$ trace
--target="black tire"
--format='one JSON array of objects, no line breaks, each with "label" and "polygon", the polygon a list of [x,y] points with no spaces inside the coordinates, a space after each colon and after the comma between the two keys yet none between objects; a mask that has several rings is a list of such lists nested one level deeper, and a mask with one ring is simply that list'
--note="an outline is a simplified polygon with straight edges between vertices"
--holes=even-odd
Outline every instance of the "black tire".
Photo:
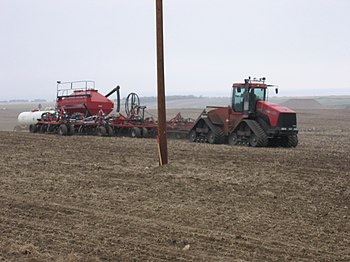
[{"label": "black tire", "polygon": [[119,137],[122,136],[123,132],[123,129],[121,128],[116,127],[114,130],[114,132],[115,136]]},{"label": "black tire", "polygon": [[288,137],[288,147],[296,147],[298,144],[298,139],[297,135],[292,135]]},{"label": "black tire", "polygon": [[47,132],[47,125],[41,125],[39,128],[39,133],[43,133]]},{"label": "black tire", "polygon": [[62,136],[66,136],[68,133],[68,129],[66,125],[65,124],[61,124],[59,127],[58,132],[58,134]]},{"label": "black tire", "polygon": [[77,133],[79,134],[83,134],[84,132],[85,131],[83,126],[79,126],[77,129]]},{"label": "black tire", "polygon": [[220,144],[222,143],[224,138],[224,134],[222,128],[217,126],[213,126],[209,131],[207,135],[207,141],[211,144]]},{"label": "black tire", "polygon": [[142,130],[142,137],[144,138],[148,138],[149,135],[147,134],[149,133],[147,128],[143,127]]},{"label": "black tire", "polygon": [[189,138],[190,142],[195,142],[197,138],[197,134],[195,130],[196,129],[194,129],[190,131]]},{"label": "black tire", "polygon": [[71,135],[69,136],[74,135],[75,131],[74,125],[72,124],[71,123],[68,127],[68,135]]},{"label": "black tire", "polygon": [[107,127],[107,132],[108,136],[113,136],[114,135],[114,131],[112,127],[110,126]]},{"label": "black tire", "polygon": [[229,136],[228,143],[229,141],[229,145],[237,145],[238,143],[238,136],[236,132],[232,132]]},{"label": "black tire", "polygon": [[29,132],[32,133],[36,133],[37,131],[37,126],[32,124],[29,126]]},{"label": "black tire", "polygon": [[140,128],[136,127],[133,127],[130,131],[130,136],[133,138],[140,138],[141,136],[141,132]]},{"label": "black tire", "polygon": [[106,128],[103,126],[99,126],[98,128],[97,126],[96,134],[99,136],[106,136],[107,132]]},{"label": "black tire", "polygon": [[182,139],[183,137],[183,135],[179,133],[175,133],[174,135],[175,139]]},{"label": "black tire", "polygon": [[156,138],[158,133],[157,128],[152,128],[147,130],[148,132],[148,137],[151,138]]},{"label": "black tire", "polygon": [[281,143],[282,147],[289,147],[287,148],[296,147],[298,144],[298,139],[297,135],[291,135],[287,137],[284,137]]},{"label": "black tire", "polygon": [[158,130],[159,129],[155,128],[151,130],[151,135],[154,139],[155,138],[158,136]]},{"label": "black tire", "polygon": [[255,121],[250,121],[250,126],[251,124],[250,130],[251,128],[251,134],[249,140],[249,145],[253,147],[267,147],[268,145],[268,137],[267,135],[260,125]]},{"label": "black tire", "polygon": [[118,136],[130,136],[130,132],[131,132],[130,128],[122,127],[118,129]]}]

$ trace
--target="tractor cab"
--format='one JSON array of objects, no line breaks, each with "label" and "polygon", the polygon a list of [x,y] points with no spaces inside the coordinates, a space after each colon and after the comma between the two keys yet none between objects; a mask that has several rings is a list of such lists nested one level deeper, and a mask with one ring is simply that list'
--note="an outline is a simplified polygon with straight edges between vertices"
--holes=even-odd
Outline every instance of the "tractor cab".
[{"label": "tractor cab", "polygon": [[232,109],[236,112],[240,112],[244,114],[244,115],[248,115],[256,113],[256,105],[257,101],[266,101],[266,92],[267,86],[265,83],[265,78],[255,79],[254,77],[253,81],[250,77],[247,79],[245,79],[245,83],[237,83],[233,84],[232,103]]}]

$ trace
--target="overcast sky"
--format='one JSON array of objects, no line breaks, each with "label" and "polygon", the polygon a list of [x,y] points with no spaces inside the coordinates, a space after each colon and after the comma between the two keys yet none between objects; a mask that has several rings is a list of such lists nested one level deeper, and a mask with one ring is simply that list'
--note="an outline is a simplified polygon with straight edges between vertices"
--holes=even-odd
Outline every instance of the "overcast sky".
[{"label": "overcast sky", "polygon": [[[248,76],[257,77],[265,76],[269,83],[278,85],[280,89],[280,96],[293,95],[307,95],[350,94],[350,0],[248,0],[244,1],[228,0],[164,0],[164,12],[166,95],[189,94],[208,96],[230,96],[232,82],[240,82]],[[141,96],[156,95],[155,18],[155,0],[0,0],[0,100],[19,98],[28,99],[39,98],[54,99],[56,94],[56,80],[66,81],[87,79],[96,81],[96,88],[105,94],[119,83],[123,97],[133,90]]]}]

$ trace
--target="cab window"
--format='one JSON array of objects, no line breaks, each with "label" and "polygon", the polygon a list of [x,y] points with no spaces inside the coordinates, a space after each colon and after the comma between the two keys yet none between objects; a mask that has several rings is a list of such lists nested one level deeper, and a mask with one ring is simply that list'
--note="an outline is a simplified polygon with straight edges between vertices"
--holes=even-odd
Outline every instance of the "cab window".
[{"label": "cab window", "polygon": [[243,112],[244,97],[245,89],[244,87],[235,87],[234,89],[233,87],[232,105],[234,111],[239,112]]},{"label": "cab window", "polygon": [[265,94],[266,90],[265,88],[254,88],[253,91],[256,97],[256,101],[261,100],[263,100],[264,102],[265,98]]}]

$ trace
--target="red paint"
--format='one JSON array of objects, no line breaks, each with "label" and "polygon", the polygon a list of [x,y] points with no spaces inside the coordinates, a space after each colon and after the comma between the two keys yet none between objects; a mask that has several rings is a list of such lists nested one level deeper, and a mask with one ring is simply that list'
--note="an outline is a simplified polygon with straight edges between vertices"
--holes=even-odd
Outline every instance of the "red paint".
[{"label": "red paint", "polygon": [[256,109],[257,107],[257,112],[259,112],[269,117],[270,123],[272,127],[276,127],[279,117],[280,113],[291,113],[295,114],[295,111],[292,110],[286,107],[280,105],[264,102],[266,101],[258,101],[257,104]]},{"label": "red paint", "polygon": [[[113,101],[112,101],[101,94],[96,90],[77,90],[68,96],[64,97],[59,97],[57,100],[57,106],[58,108],[62,107],[70,116],[74,113],[85,113],[87,107],[91,114],[94,115],[98,114],[98,113],[101,108],[106,115],[110,113],[113,109],[114,105]],[[84,104],[87,106],[85,108]]]}]

